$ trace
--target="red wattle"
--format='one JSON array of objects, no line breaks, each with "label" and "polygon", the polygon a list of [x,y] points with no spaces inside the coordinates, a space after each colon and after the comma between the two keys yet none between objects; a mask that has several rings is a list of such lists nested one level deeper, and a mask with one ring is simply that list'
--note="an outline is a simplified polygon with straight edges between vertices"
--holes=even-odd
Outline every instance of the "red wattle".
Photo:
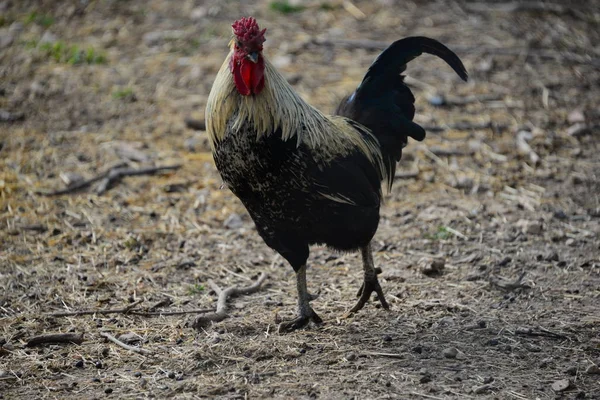
[{"label": "red wattle", "polygon": [[261,55],[257,63],[255,63],[245,58],[239,61],[234,59],[232,62],[232,71],[234,78],[234,82],[239,93],[245,96],[252,94],[259,94],[264,87],[264,61]]}]

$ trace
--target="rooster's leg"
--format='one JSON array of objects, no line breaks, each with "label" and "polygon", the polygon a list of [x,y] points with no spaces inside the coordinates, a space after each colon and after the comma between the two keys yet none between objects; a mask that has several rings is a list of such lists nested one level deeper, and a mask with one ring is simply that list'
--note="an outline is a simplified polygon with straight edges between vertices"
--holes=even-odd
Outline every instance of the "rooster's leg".
[{"label": "rooster's leg", "polygon": [[282,322],[279,326],[279,332],[290,332],[305,326],[311,321],[315,323],[321,323],[322,319],[316,314],[309,304],[311,300],[315,299],[317,296],[309,294],[307,290],[306,273],[306,265],[303,265],[296,273],[298,297],[298,317],[293,320]]},{"label": "rooster's leg", "polygon": [[382,307],[389,310],[389,306],[385,298],[377,277],[381,270],[374,267],[373,257],[370,244],[361,249],[364,273],[364,281],[357,295],[359,299],[352,309],[347,314],[352,314],[362,309],[369,299],[374,291],[377,295]]}]

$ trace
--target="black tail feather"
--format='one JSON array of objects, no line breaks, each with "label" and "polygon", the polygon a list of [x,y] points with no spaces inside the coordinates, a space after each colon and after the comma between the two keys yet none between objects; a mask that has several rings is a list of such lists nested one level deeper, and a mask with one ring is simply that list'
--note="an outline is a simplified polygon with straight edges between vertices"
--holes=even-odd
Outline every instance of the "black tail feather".
[{"label": "black tail feather", "polygon": [[425,139],[425,130],[420,126],[412,121],[415,113],[413,94],[404,82],[404,77],[400,74],[406,70],[406,64],[420,55],[424,53],[435,55],[444,60],[465,82],[468,78],[467,72],[462,62],[456,54],[438,41],[425,37],[410,37],[396,41],[380,54],[370,67],[356,91],[339,105],[336,113],[352,119],[369,128],[379,141],[390,179],[387,184],[391,187],[397,161],[399,161],[402,153],[402,149],[407,143],[409,137],[419,141]]}]

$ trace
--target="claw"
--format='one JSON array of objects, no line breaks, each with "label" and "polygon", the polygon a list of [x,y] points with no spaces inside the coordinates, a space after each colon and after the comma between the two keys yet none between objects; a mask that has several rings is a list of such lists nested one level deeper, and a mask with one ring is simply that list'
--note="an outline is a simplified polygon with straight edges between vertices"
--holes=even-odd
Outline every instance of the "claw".
[{"label": "claw", "polygon": [[300,315],[296,318],[292,320],[283,322],[279,324],[278,329],[278,333],[288,333],[304,327],[310,323],[311,321],[316,324],[322,324],[322,320],[311,308],[305,313]]},{"label": "claw", "polygon": [[382,307],[387,310],[389,309],[389,305],[386,300],[381,287],[376,276],[373,278],[375,279],[365,280],[361,286],[357,295],[359,299],[352,309],[348,311],[345,315],[348,316],[361,310],[368,301],[372,293],[375,292],[380,302]]}]

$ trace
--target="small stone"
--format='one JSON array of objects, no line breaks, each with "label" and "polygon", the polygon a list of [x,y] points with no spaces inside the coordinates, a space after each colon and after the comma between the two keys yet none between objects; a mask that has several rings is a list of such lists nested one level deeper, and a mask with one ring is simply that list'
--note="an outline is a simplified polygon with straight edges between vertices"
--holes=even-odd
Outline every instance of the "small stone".
[{"label": "small stone", "polygon": [[133,375],[138,378],[142,376],[142,373],[138,371],[136,371]]},{"label": "small stone", "polygon": [[500,267],[503,267],[509,264],[512,260],[512,258],[510,257],[505,257],[500,261],[499,261],[497,265]]},{"label": "small stone", "polygon": [[225,220],[224,225],[226,228],[231,229],[238,229],[242,227],[243,226],[243,222],[240,216],[240,215],[233,213],[235,214],[232,214]]},{"label": "small stone", "polygon": [[97,369],[102,369],[103,367],[103,365],[101,361],[96,361],[95,364],[94,364]]},{"label": "small stone", "polygon": [[433,94],[428,96],[427,95],[427,100],[431,105],[436,106],[443,106],[446,102],[446,101],[443,95]]},{"label": "small stone", "polygon": [[383,341],[386,342],[391,342],[393,339],[391,335],[386,334],[386,335],[383,336]]},{"label": "small stone", "polygon": [[493,338],[489,340],[485,343],[489,346],[497,346],[499,344],[499,340],[497,338]]},{"label": "small stone", "polygon": [[84,368],[84,362],[83,360],[79,360],[75,363],[75,367],[78,368]]},{"label": "small stone", "polygon": [[171,371],[170,371],[167,376],[171,379],[175,379],[176,377],[176,376],[175,372]]},{"label": "small stone", "polygon": [[130,332],[126,333],[119,336],[118,339],[119,340],[124,343],[129,344],[139,343],[141,340],[140,336],[134,333]]},{"label": "small stone", "polygon": [[571,366],[565,370],[565,374],[566,373],[572,376],[576,376],[578,371],[578,370],[577,366]]},{"label": "small stone", "polygon": [[418,346],[413,347],[411,350],[416,353],[418,354],[422,354],[423,350],[423,347],[420,345],[416,345]]},{"label": "small stone", "polygon": [[431,382],[432,378],[431,375],[427,374],[425,375],[423,375],[419,380],[420,383],[422,384],[426,383]]},{"label": "small stone", "polygon": [[571,383],[569,379],[563,379],[556,381],[551,385],[552,389],[556,392],[562,392],[566,390],[570,387]]},{"label": "small stone", "polygon": [[445,260],[440,258],[434,259],[423,258],[418,262],[421,267],[421,272],[425,275],[432,277],[433,276],[438,276],[442,274],[444,270],[445,266]]},{"label": "small stone", "polygon": [[351,361],[352,361],[356,360],[357,356],[355,353],[351,352],[352,353],[349,353],[345,356],[346,360]]},{"label": "small stone", "polygon": [[107,388],[103,391],[107,394],[111,394],[113,391],[113,389],[111,388]]},{"label": "small stone", "polygon": [[453,348],[448,348],[444,349],[442,353],[444,357],[450,359],[454,359],[456,358],[458,354],[458,350],[457,349],[452,347]]},{"label": "small stone", "polygon": [[580,123],[584,123],[585,121],[585,117],[582,111],[580,110],[573,110],[573,111],[569,113],[567,119],[570,124]]},{"label": "small stone", "polygon": [[490,377],[492,376],[484,378],[483,383],[485,384],[489,384],[493,382],[494,381],[494,377]]},{"label": "small stone", "polygon": [[598,365],[592,364],[586,369],[585,373],[588,375],[600,375],[600,368]]},{"label": "small stone", "polygon": [[568,217],[566,213],[562,210],[558,210],[554,212],[553,217],[560,220],[564,220],[568,219]]}]

